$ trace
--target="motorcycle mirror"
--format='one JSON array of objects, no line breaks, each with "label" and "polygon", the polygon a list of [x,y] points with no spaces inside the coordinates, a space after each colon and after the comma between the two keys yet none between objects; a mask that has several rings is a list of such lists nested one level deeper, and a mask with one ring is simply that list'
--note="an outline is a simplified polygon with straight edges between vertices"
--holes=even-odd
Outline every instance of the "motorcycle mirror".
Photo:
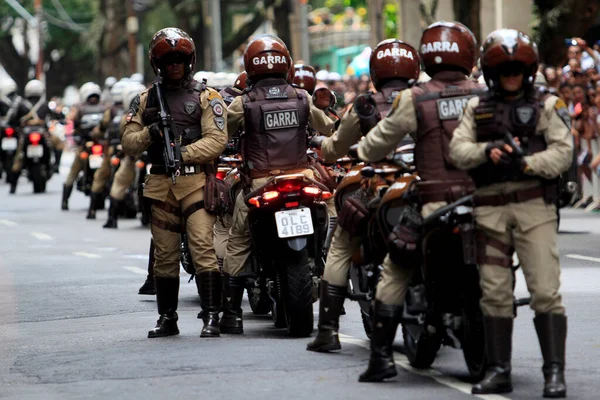
[{"label": "motorcycle mirror", "polygon": [[318,108],[322,110],[335,107],[336,103],[336,98],[333,92],[326,88],[319,88],[313,93],[312,98],[313,104]]},{"label": "motorcycle mirror", "polygon": [[375,170],[373,167],[369,166],[365,167],[364,166],[361,170],[361,175],[366,178],[371,178],[375,176]]}]

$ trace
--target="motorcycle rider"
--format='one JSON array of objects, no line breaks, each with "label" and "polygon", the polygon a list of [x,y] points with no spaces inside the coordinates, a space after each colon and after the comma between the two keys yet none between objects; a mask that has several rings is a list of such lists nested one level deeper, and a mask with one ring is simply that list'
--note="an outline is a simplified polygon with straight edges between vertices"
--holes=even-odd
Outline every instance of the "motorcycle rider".
[{"label": "motorcycle rider", "polygon": [[[306,91],[295,88],[286,81],[289,69],[293,68],[287,47],[280,38],[270,35],[259,35],[247,45],[244,54],[244,65],[252,88],[236,99],[229,105],[228,130],[231,136],[240,129],[245,129],[242,149],[253,149],[242,154],[245,172],[249,175],[245,177],[248,181],[246,189],[255,189],[263,185],[274,174],[301,172],[308,176],[313,177],[312,170],[308,169],[308,160],[306,154],[307,125],[325,134],[330,133],[335,123],[321,110],[329,107],[330,99],[320,102],[317,107]],[[243,326],[241,305],[244,287],[244,279],[238,276],[242,272],[251,250],[251,240],[248,221],[248,208],[244,202],[244,196],[242,192],[237,198],[224,263],[224,276],[229,286],[227,290],[228,303],[225,307],[221,324],[222,332],[243,334]],[[278,126],[275,131],[278,135],[271,135],[274,141],[268,145],[259,139],[267,135],[268,131],[262,121],[264,107],[270,108],[281,102],[285,102],[289,113],[289,126]],[[299,143],[297,148],[290,148],[289,143]]]},{"label": "motorcycle rider", "polygon": [[[125,154],[117,171],[110,189],[110,203],[107,222],[102,226],[105,228],[117,228],[118,214],[120,206],[126,195],[127,190],[133,183],[136,177],[135,162],[135,158]],[[143,84],[131,83],[126,85],[123,91],[123,105],[128,111],[133,100],[147,88]],[[122,115],[119,128],[119,136],[122,136],[123,129],[125,122],[126,115]],[[152,277],[152,285],[154,284]]]},{"label": "motorcycle rider", "polygon": [[[21,104],[28,110],[27,114],[23,115],[20,120],[20,126],[31,125],[38,125],[47,128],[48,121],[52,114],[47,102],[45,100],[45,84],[39,80],[35,79],[28,82],[24,89],[24,100]],[[24,157],[24,138],[20,137],[19,143],[9,179],[10,187],[10,194],[15,194],[18,180],[22,170]],[[55,153],[55,168],[59,165],[64,143],[56,136],[50,134],[50,141]]]},{"label": "motorcycle rider", "polygon": [[[477,188],[474,195],[476,221],[482,237],[479,243],[485,251],[480,255],[479,266],[482,292],[481,307],[484,317],[488,368],[485,378],[471,389],[473,394],[501,393],[512,391],[511,356],[514,312],[513,289],[512,254],[516,249],[531,297],[530,307],[535,311],[534,321],[544,361],[542,370],[545,380],[543,396],[552,398],[567,397],[564,374],[567,321],[560,291],[560,269],[557,242],[557,216],[558,176],[571,166],[573,147],[568,108],[562,100],[553,95],[541,93],[533,86],[538,63],[537,46],[526,34],[513,29],[501,29],[491,33],[482,46],[481,63],[484,76],[490,92],[470,100],[465,108],[463,116],[450,144],[450,157],[456,166],[469,171]],[[514,141],[508,134],[514,135]]]},{"label": "motorcycle rider", "polygon": [[93,129],[92,136],[95,139],[104,139],[104,155],[101,166],[95,171],[91,188],[90,199],[90,203],[86,219],[96,219],[96,210],[104,208],[106,183],[110,177],[111,171],[111,159],[114,154],[115,146],[110,144],[112,141],[120,139],[120,128],[121,120],[125,113],[123,102],[123,93],[127,84],[121,81],[119,81],[112,86],[109,92],[113,105],[105,111],[102,120],[98,126]]},{"label": "motorcycle rider", "polygon": [[161,83],[164,99],[170,110],[173,121],[183,136],[175,140],[181,140],[181,167],[175,184],[165,168],[163,155],[164,141],[160,127],[160,111],[154,90],[145,91],[134,100],[128,113],[122,139],[123,148],[126,153],[134,156],[148,150],[152,169],[146,179],[144,196],[152,200],[152,217],[151,230],[155,248],[154,270],[159,318],[156,327],[148,332],[148,338],[178,335],[177,312],[179,285],[181,231],[184,222],[193,263],[196,268],[196,278],[200,283],[203,326],[200,337],[219,337],[219,314],[221,307],[221,276],[214,251],[212,231],[216,218],[204,209],[204,190],[207,166],[221,154],[227,142],[226,110],[221,97],[217,92],[192,79],[191,74],[195,66],[196,54],[194,42],[188,34],[178,28],[166,28],[157,32],[152,39],[149,48],[150,62]]},{"label": "motorcycle rider", "polygon": [[[379,43],[372,52],[370,59],[370,75],[377,92],[360,95],[342,119],[339,127],[330,138],[321,136],[313,138],[313,143],[320,147],[321,156],[327,162],[333,162],[348,153],[349,147],[356,143],[381,119],[385,117],[390,109],[395,98],[404,90],[410,87],[410,82],[416,80],[420,71],[420,61],[418,53],[412,46],[397,39],[388,39]],[[338,224],[327,257],[321,287],[319,310],[318,334],[314,340],[307,345],[307,350],[312,351],[324,352],[342,349],[338,335],[340,314],[347,292],[348,276],[352,255],[360,245],[360,236],[352,236]],[[361,113],[357,113],[356,108],[361,109]]]},{"label": "motorcycle rider", "polygon": [[84,148],[85,142],[93,138],[91,136],[93,130],[100,120],[105,110],[105,106],[100,103],[101,90],[100,86],[92,82],[86,82],[79,90],[80,99],[82,103],[79,107],[74,118],[74,133],[76,137],[77,148],[74,160],[69,173],[63,187],[63,192],[61,206],[62,210],[68,210],[68,201],[73,189],[73,185],[79,174],[84,169],[84,161],[79,157]]},{"label": "motorcycle rider", "polygon": [[[467,27],[457,22],[435,22],[423,32],[420,45],[420,55],[426,72],[432,80],[404,91],[395,99],[390,113],[373,128],[359,144],[358,151],[359,158],[366,161],[377,161],[383,159],[408,133],[415,136],[415,165],[420,177],[419,188],[422,201],[422,216],[426,217],[436,209],[468,192],[471,183],[467,173],[458,170],[448,162],[447,148],[454,129],[458,123],[463,104],[471,97],[482,91],[481,86],[467,78],[477,58],[477,46],[475,37]],[[397,375],[392,346],[400,319],[409,282],[412,276],[413,268],[400,257],[388,254],[385,259],[373,306],[372,322],[371,355],[368,368],[358,379],[362,382],[376,382]],[[415,232],[409,232],[407,236],[397,236],[395,241],[399,253],[409,256],[416,247]]]}]

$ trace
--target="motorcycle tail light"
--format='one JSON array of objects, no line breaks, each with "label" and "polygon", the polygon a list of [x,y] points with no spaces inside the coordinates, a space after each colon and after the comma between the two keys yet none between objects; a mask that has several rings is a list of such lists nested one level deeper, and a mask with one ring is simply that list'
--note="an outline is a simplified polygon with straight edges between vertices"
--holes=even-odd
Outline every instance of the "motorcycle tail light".
[{"label": "motorcycle tail light", "polygon": [[216,174],[216,178],[221,180],[225,180],[224,179],[226,175],[226,172],[224,171],[218,171]]},{"label": "motorcycle tail light", "polygon": [[305,194],[311,196],[318,196],[321,192],[322,191],[318,188],[313,186],[307,186],[302,189],[304,193]]},{"label": "motorcycle tail light", "polygon": [[136,162],[136,168],[141,169],[143,169],[145,167],[145,163],[141,160]]},{"label": "motorcycle tail light", "polygon": [[15,129],[11,127],[7,127],[5,130],[5,132],[6,136],[10,137],[14,135],[15,131]]},{"label": "motorcycle tail light", "polygon": [[286,180],[277,184],[277,188],[279,192],[286,192],[284,193],[300,191],[302,188],[302,182],[300,181],[290,180]]},{"label": "motorcycle tail light", "polygon": [[258,208],[260,207],[260,199],[259,195],[248,200],[248,203]]},{"label": "motorcycle tail light", "polygon": [[333,195],[332,193],[328,191],[324,191],[323,193],[322,191],[321,197],[323,200],[327,200],[331,198]]},{"label": "motorcycle tail light", "polygon": [[117,157],[112,157],[111,160],[111,164],[114,166],[118,166],[120,163],[120,159]]},{"label": "motorcycle tail light", "polygon": [[458,227],[454,227],[453,229],[453,233],[456,234],[460,234],[460,228]]},{"label": "motorcycle tail light", "polygon": [[275,199],[279,197],[279,192],[275,191],[271,191],[263,193],[262,198],[266,201],[274,200]]},{"label": "motorcycle tail light", "polygon": [[299,206],[299,202],[287,202],[286,204],[285,202],[285,207],[288,208],[297,207]]},{"label": "motorcycle tail light", "polygon": [[100,144],[96,144],[92,146],[91,150],[93,155],[100,155],[102,154],[103,146]]},{"label": "motorcycle tail light", "polygon": [[81,152],[80,155],[80,157],[82,160],[86,160],[89,156],[90,155],[86,152]]},{"label": "motorcycle tail light", "polygon": [[34,145],[38,145],[41,139],[41,134],[37,132],[34,132],[29,135],[29,141]]}]

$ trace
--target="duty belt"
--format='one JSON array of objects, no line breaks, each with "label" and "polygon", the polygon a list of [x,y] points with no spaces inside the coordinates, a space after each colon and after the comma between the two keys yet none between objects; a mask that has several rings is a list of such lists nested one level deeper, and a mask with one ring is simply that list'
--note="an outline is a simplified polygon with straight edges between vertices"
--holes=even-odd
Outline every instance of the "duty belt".
[{"label": "duty belt", "polygon": [[422,204],[434,202],[444,202],[451,203],[474,192],[475,187],[472,181],[466,180],[458,180],[454,181],[420,181],[418,184],[419,192]]},{"label": "duty belt", "polygon": [[[184,176],[197,174],[205,172],[205,164],[199,164],[197,165],[182,165],[180,169],[180,176]],[[167,173],[165,166],[161,165],[153,165],[150,169],[150,174],[157,175],[166,175]]]},{"label": "duty belt", "polygon": [[502,206],[511,203],[522,203],[534,199],[544,197],[544,189],[540,186],[521,190],[510,193],[485,196],[475,196],[474,199],[475,206]]}]

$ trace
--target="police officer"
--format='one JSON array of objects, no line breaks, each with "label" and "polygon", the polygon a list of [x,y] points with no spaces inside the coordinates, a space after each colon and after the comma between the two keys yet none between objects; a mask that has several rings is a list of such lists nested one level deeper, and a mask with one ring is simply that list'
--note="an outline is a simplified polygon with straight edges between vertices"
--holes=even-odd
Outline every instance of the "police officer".
[{"label": "police officer", "polygon": [[[450,156],[455,165],[470,172],[476,186],[475,199],[477,224],[484,238],[480,244],[485,250],[479,262],[482,293],[481,306],[484,316],[488,370],[483,380],[471,389],[474,394],[511,392],[511,357],[513,322],[513,278],[511,257],[514,249],[519,257],[531,299],[531,307],[535,312],[534,324],[537,332],[544,361],[542,370],[545,378],[544,397],[566,397],[564,373],[567,322],[560,292],[560,270],[557,243],[557,213],[555,205],[558,191],[557,178],[571,165],[573,148],[568,109],[563,101],[552,95],[545,95],[534,89],[535,72],[539,63],[536,44],[524,33],[511,29],[502,29],[490,33],[482,47],[481,66],[491,93],[470,99],[450,144]],[[509,146],[510,138],[507,133],[511,133],[515,140]]]},{"label": "police officer", "polygon": [[[52,113],[45,99],[45,87],[44,83],[35,79],[30,81],[25,85],[24,92],[25,99],[21,102],[21,106],[27,110],[27,113],[20,118],[20,126],[31,125],[41,126],[47,129],[47,125],[52,115]],[[24,149],[25,141],[21,136],[9,177],[10,189],[11,194],[15,193],[19,177],[21,173],[24,159]],[[61,140],[57,136],[51,135],[49,137],[51,145],[55,152],[55,162],[60,162],[60,155],[64,146]]]},{"label": "police officer", "polygon": [[155,90],[144,91],[133,103],[127,116],[122,141],[124,151],[130,155],[138,155],[147,150],[153,167],[146,179],[144,196],[152,200],[152,217],[151,230],[155,247],[155,257],[154,270],[159,318],[156,327],[147,333],[149,338],[178,335],[177,310],[179,286],[180,234],[185,223],[189,246],[196,273],[196,279],[200,280],[202,316],[204,324],[200,337],[215,337],[220,335],[218,314],[221,308],[221,277],[214,252],[212,231],[215,220],[204,208],[204,190],[207,165],[220,155],[227,143],[226,110],[221,97],[217,92],[192,79],[190,75],[195,65],[196,53],[194,42],[188,34],[178,28],[165,28],[154,34],[149,49],[150,61],[161,82],[162,90],[173,120],[181,135],[181,155],[182,167],[174,185],[164,166],[162,133],[159,126],[160,116]]},{"label": "police officer", "polygon": [[[113,182],[110,189],[110,204],[108,212],[108,219],[103,228],[117,228],[118,214],[120,206],[126,195],[127,189],[133,184],[136,175],[135,164],[135,158],[126,154],[122,158],[119,168],[115,173]],[[126,85],[123,91],[123,106],[127,109],[129,109],[134,99],[147,88],[141,83],[131,83]],[[122,136],[126,115],[122,115],[119,128],[119,137]]]},{"label": "police officer", "polygon": [[[395,98],[404,90],[410,86],[410,82],[418,78],[420,70],[420,61],[417,51],[410,45],[397,39],[388,39],[379,43],[373,51],[370,58],[370,75],[377,92],[361,95],[342,118],[339,128],[331,137],[317,137],[312,141],[320,144],[321,155],[326,162],[334,162],[347,153],[350,147],[357,142],[388,113]],[[338,334],[340,313],[347,293],[348,273],[351,263],[351,257],[360,244],[360,236],[352,236],[338,224],[327,257],[321,286],[319,320],[317,337],[306,348],[311,351],[328,351],[341,349]],[[357,107],[362,111],[357,113]]]},{"label": "police officer", "polygon": [[120,81],[112,86],[109,92],[113,105],[105,111],[101,122],[92,133],[92,138],[97,139],[103,139],[104,145],[104,154],[101,166],[95,171],[91,187],[90,203],[86,219],[96,219],[96,209],[104,209],[105,194],[106,184],[110,177],[111,173],[111,158],[115,153],[117,145],[120,143],[120,128],[121,120],[125,114],[123,103],[123,93],[128,83]]},{"label": "police officer", "polygon": [[[476,60],[477,46],[475,37],[466,26],[455,22],[435,22],[423,32],[420,45],[420,55],[430,80],[403,92],[395,99],[390,113],[371,130],[359,144],[358,154],[361,159],[367,161],[381,160],[408,134],[414,133],[415,145],[415,164],[420,177],[419,188],[422,201],[422,213],[425,217],[441,206],[468,193],[471,183],[467,174],[458,170],[449,163],[448,145],[464,105],[469,98],[482,91],[477,83],[467,78]],[[373,332],[371,339],[371,356],[368,369],[360,376],[359,381],[367,382],[378,381],[397,375],[393,359],[392,345],[402,313],[404,300],[412,273],[412,267],[397,257],[392,260],[389,255],[384,259],[382,276],[377,286],[372,318]],[[404,242],[408,246],[398,249],[408,256],[415,243]],[[398,238],[401,245],[405,238]]]},{"label": "police officer", "polygon": [[79,174],[84,169],[84,163],[80,156],[86,141],[92,140],[92,130],[100,123],[106,107],[100,103],[101,89],[98,85],[92,82],[87,82],[79,89],[80,100],[82,103],[79,107],[74,118],[74,127],[75,139],[77,146],[76,154],[69,173],[63,187],[63,193],[61,205],[62,210],[68,210],[68,201],[73,189],[73,185]]},{"label": "police officer", "polygon": [[[290,68],[292,68],[288,49],[282,40],[270,35],[260,35],[249,43],[244,53],[244,65],[252,88],[242,96],[236,98],[229,107],[228,130],[231,135],[241,128],[245,129],[242,148],[252,150],[242,154],[251,189],[256,189],[262,185],[274,174],[300,172],[312,177],[312,171],[308,169],[308,161],[306,153],[307,124],[324,134],[330,133],[335,123],[322,110],[316,107],[306,91],[291,86],[286,80]],[[237,198],[224,263],[224,272],[229,284],[228,295],[230,299],[224,310],[221,328],[223,332],[243,334],[243,326],[241,305],[244,287],[244,279],[237,276],[242,272],[251,250],[251,240],[247,218],[248,210],[241,193]],[[278,126],[271,129],[273,141],[267,150],[265,141],[259,139],[267,134],[263,120],[263,109],[272,107],[285,101],[288,112],[298,115],[297,122],[287,126]],[[324,109],[328,107],[330,99],[326,99],[326,104],[318,104]],[[280,156],[267,158],[267,151]],[[289,143],[298,143],[298,147],[290,148]]]}]

